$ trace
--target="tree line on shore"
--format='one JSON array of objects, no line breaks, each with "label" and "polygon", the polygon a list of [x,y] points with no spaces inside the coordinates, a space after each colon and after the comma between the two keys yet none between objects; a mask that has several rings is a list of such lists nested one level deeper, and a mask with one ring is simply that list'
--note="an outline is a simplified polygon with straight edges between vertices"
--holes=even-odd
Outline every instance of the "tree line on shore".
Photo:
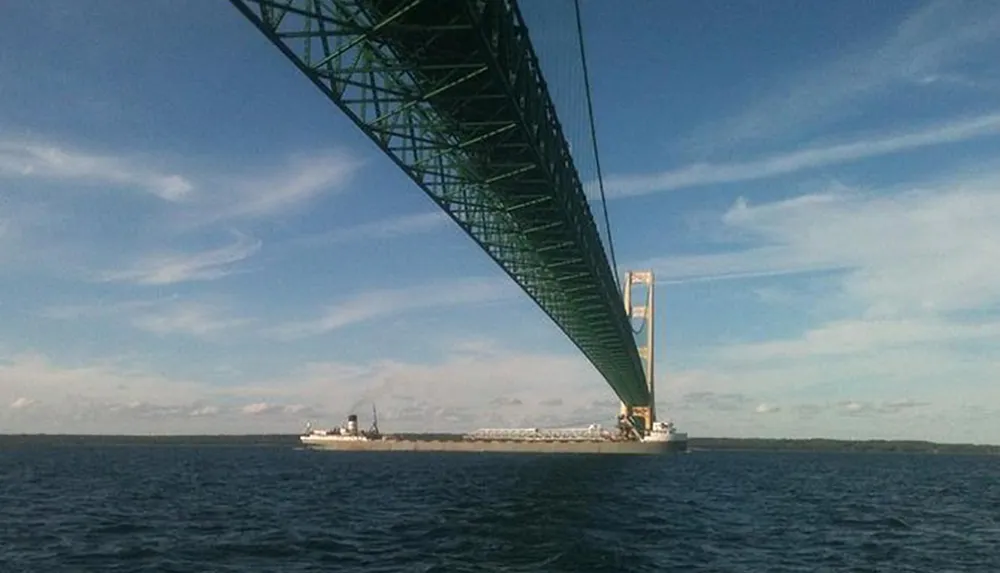
[{"label": "tree line on shore", "polygon": [[689,448],[703,450],[784,451],[823,452],[866,452],[948,454],[967,454],[1000,455],[1000,445],[962,444],[904,440],[839,440],[818,438],[810,439],[725,438],[702,437],[689,439]]}]

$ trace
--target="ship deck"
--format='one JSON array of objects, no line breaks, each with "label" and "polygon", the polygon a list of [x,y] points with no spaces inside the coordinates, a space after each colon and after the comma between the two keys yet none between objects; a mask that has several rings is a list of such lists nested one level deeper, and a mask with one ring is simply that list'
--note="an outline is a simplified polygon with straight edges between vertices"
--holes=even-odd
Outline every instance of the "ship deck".
[{"label": "ship deck", "polygon": [[652,442],[597,440],[591,441],[489,440],[432,440],[394,439],[359,441],[313,441],[305,439],[302,443],[310,449],[361,452],[457,452],[482,453],[509,453],[624,454],[641,455],[660,454],[686,450],[686,442]]}]

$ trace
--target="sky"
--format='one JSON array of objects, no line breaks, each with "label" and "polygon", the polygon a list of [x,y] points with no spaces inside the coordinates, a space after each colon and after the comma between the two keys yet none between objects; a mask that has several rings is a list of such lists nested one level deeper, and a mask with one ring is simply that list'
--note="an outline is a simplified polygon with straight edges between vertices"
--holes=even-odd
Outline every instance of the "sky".
[{"label": "sky", "polygon": [[[5,5],[0,37],[0,432],[145,433],[298,432],[308,419],[323,426],[378,405],[382,431],[463,431],[479,427],[611,424],[616,413],[616,398],[594,369],[532,302],[377,149],[226,1],[84,2],[41,0]],[[608,209],[619,269],[653,269],[657,279],[657,395],[660,414],[695,436],[897,438],[1000,443],[1000,266],[1000,3],[984,1],[882,2],[609,3],[585,0],[582,8]],[[563,1],[556,13],[522,2],[583,177],[592,176],[578,70],[571,65],[571,3]]]}]

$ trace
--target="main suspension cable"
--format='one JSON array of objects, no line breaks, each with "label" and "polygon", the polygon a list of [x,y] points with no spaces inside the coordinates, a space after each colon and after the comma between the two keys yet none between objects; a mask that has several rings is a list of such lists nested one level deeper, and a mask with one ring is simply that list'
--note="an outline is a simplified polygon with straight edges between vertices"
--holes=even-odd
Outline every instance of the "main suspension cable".
[{"label": "main suspension cable", "polygon": [[574,0],[575,13],[582,68],[583,72],[591,138],[595,160],[598,181],[608,240],[608,244],[612,266],[614,272],[616,288],[620,291],[619,278],[607,205],[598,148],[597,135],[592,102],[591,89],[586,59],[581,16],[579,0]]}]

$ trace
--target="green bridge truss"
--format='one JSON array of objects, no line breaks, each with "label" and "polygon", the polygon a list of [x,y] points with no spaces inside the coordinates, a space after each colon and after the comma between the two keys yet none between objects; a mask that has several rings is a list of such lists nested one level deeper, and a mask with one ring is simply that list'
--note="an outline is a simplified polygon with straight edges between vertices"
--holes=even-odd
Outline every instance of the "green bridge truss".
[{"label": "green bridge truss", "polygon": [[519,9],[514,0],[230,0],[254,25],[342,110],[539,305],[589,359],[623,402],[631,406],[649,406],[650,398],[633,335],[614,274],[605,255],[597,229]]}]

